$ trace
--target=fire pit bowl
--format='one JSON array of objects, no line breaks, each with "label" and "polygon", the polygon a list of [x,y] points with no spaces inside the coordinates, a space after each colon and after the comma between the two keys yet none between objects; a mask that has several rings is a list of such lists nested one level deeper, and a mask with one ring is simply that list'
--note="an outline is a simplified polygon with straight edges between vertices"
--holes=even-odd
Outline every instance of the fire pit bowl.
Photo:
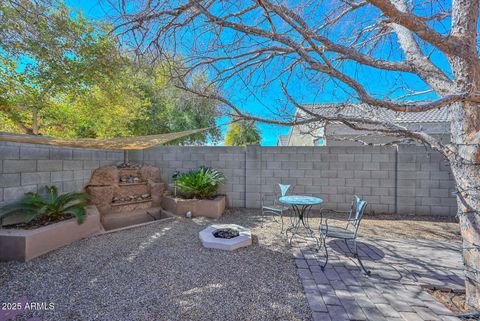
[{"label": "fire pit bowl", "polygon": [[218,238],[229,239],[236,237],[237,237],[241,234],[240,233],[237,229],[227,228],[225,229],[219,229],[214,232],[213,233],[214,237]]},{"label": "fire pit bowl", "polygon": [[209,226],[203,230],[199,232],[199,236],[203,246],[207,248],[226,250],[231,251],[239,248],[248,246],[252,244],[251,234],[250,230],[246,228],[239,225],[233,224],[215,224]]}]

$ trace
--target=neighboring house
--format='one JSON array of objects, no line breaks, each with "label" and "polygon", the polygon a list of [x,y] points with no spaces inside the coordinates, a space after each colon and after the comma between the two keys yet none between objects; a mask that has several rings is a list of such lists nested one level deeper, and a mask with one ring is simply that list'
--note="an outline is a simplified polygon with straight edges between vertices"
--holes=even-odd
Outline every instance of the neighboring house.
[{"label": "neighboring house", "polygon": [[289,135],[281,135],[279,136],[278,137],[277,142],[277,146],[288,146],[288,143]]},{"label": "neighboring house", "polygon": [[[423,112],[411,113],[406,113],[396,112],[386,109],[382,109],[364,104],[355,104],[347,104],[339,108],[338,105],[328,104],[304,105],[310,111],[326,117],[331,117],[337,115],[351,116],[374,117],[391,122],[404,127],[410,130],[421,130],[445,142],[450,141],[450,122],[448,116],[448,108],[435,109]],[[391,142],[397,140],[397,138],[384,135],[380,133],[354,130],[338,122],[330,122],[328,123],[319,123],[292,127],[288,135],[280,136],[277,143],[280,146],[342,146],[363,145],[358,140],[367,143],[379,144]],[[297,120],[306,117],[305,112],[301,110],[297,110],[296,115]]]}]

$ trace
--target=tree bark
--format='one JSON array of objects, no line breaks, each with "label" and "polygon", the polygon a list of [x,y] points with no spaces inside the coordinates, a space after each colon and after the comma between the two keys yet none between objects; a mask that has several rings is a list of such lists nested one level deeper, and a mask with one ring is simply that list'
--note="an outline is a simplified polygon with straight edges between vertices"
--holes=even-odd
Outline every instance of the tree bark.
[{"label": "tree bark", "polygon": [[457,103],[452,106],[451,116],[452,120],[451,123],[452,141],[457,153],[454,158],[450,160],[452,170],[457,186],[457,193],[458,215],[460,226],[460,231],[462,236],[463,256],[465,271],[466,303],[470,306],[480,310],[480,116],[480,105],[469,103]]},{"label": "tree bark", "polygon": [[457,198],[460,229],[462,237],[463,257],[465,269],[466,304],[476,309],[480,309],[480,215],[479,211],[480,205],[480,178],[480,164],[474,165],[453,165],[452,170],[456,180],[458,191]]},{"label": "tree bark", "polygon": [[[454,158],[450,159],[451,166],[457,185],[458,192],[457,196],[458,212],[463,243],[463,256],[465,267],[467,304],[480,310],[480,105],[472,102],[458,103],[453,103],[450,110],[451,124],[451,141],[456,153]],[[480,67],[478,63],[477,40],[477,31],[479,0],[452,0],[452,25],[450,37],[463,44],[466,52],[462,57],[456,56],[448,56],[451,65],[454,78],[453,90],[458,93],[475,93],[480,91]]]},{"label": "tree bark", "polygon": [[38,135],[39,133],[39,123],[38,110],[36,109],[35,108],[32,112],[32,134],[34,135]]}]

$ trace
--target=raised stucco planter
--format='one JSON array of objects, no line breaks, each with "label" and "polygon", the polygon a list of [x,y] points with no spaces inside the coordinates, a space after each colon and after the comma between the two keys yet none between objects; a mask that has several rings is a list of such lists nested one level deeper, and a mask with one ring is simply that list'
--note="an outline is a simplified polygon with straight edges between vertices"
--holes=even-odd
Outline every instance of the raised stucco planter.
[{"label": "raised stucco planter", "polygon": [[78,224],[75,218],[53,224],[30,230],[10,229],[4,229],[0,228],[0,261],[16,260],[17,261],[27,261],[91,235],[95,234],[101,231],[102,227],[99,213],[95,206],[87,206],[88,216],[82,224]]},{"label": "raised stucco planter", "polygon": [[171,196],[163,196],[161,206],[166,210],[177,215],[183,215],[190,211],[193,217],[205,217],[212,218],[216,219],[221,217],[225,210],[226,204],[226,196],[218,196],[211,200],[190,199],[186,199],[178,198]]}]

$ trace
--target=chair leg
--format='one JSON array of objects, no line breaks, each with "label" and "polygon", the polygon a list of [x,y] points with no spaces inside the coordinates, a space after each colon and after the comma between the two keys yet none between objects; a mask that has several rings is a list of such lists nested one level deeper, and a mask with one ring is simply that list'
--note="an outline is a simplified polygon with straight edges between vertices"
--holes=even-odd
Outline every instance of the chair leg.
[{"label": "chair leg", "polygon": [[[292,234],[289,241],[289,245],[292,246],[292,242],[295,235],[297,235],[298,227],[299,229],[300,220],[296,220],[298,221],[292,226],[291,231]],[[287,236],[288,238],[288,235]]]},{"label": "chair leg", "polygon": [[281,234],[283,234],[284,225],[283,212],[283,210],[280,215],[281,223]]},{"label": "chair leg", "polygon": [[277,219],[277,215],[280,216],[281,224],[281,234],[283,234],[283,212],[281,211],[276,214],[271,215],[273,216],[273,221],[276,223],[280,223]]},{"label": "chair leg", "polygon": [[360,257],[358,253],[358,251],[356,239],[353,239],[354,247],[354,248],[353,252],[348,244],[348,242],[347,239],[344,240],[348,248],[354,255],[354,256],[358,261],[362,269],[368,277],[371,273],[371,271],[366,269],[362,262]]},{"label": "chair leg", "polygon": [[328,252],[328,250],[326,244],[326,236],[321,236],[322,238],[322,243],[324,247],[325,251],[326,260],[324,264],[324,265],[321,266],[321,270],[324,271],[326,266],[327,266],[329,257]]}]

